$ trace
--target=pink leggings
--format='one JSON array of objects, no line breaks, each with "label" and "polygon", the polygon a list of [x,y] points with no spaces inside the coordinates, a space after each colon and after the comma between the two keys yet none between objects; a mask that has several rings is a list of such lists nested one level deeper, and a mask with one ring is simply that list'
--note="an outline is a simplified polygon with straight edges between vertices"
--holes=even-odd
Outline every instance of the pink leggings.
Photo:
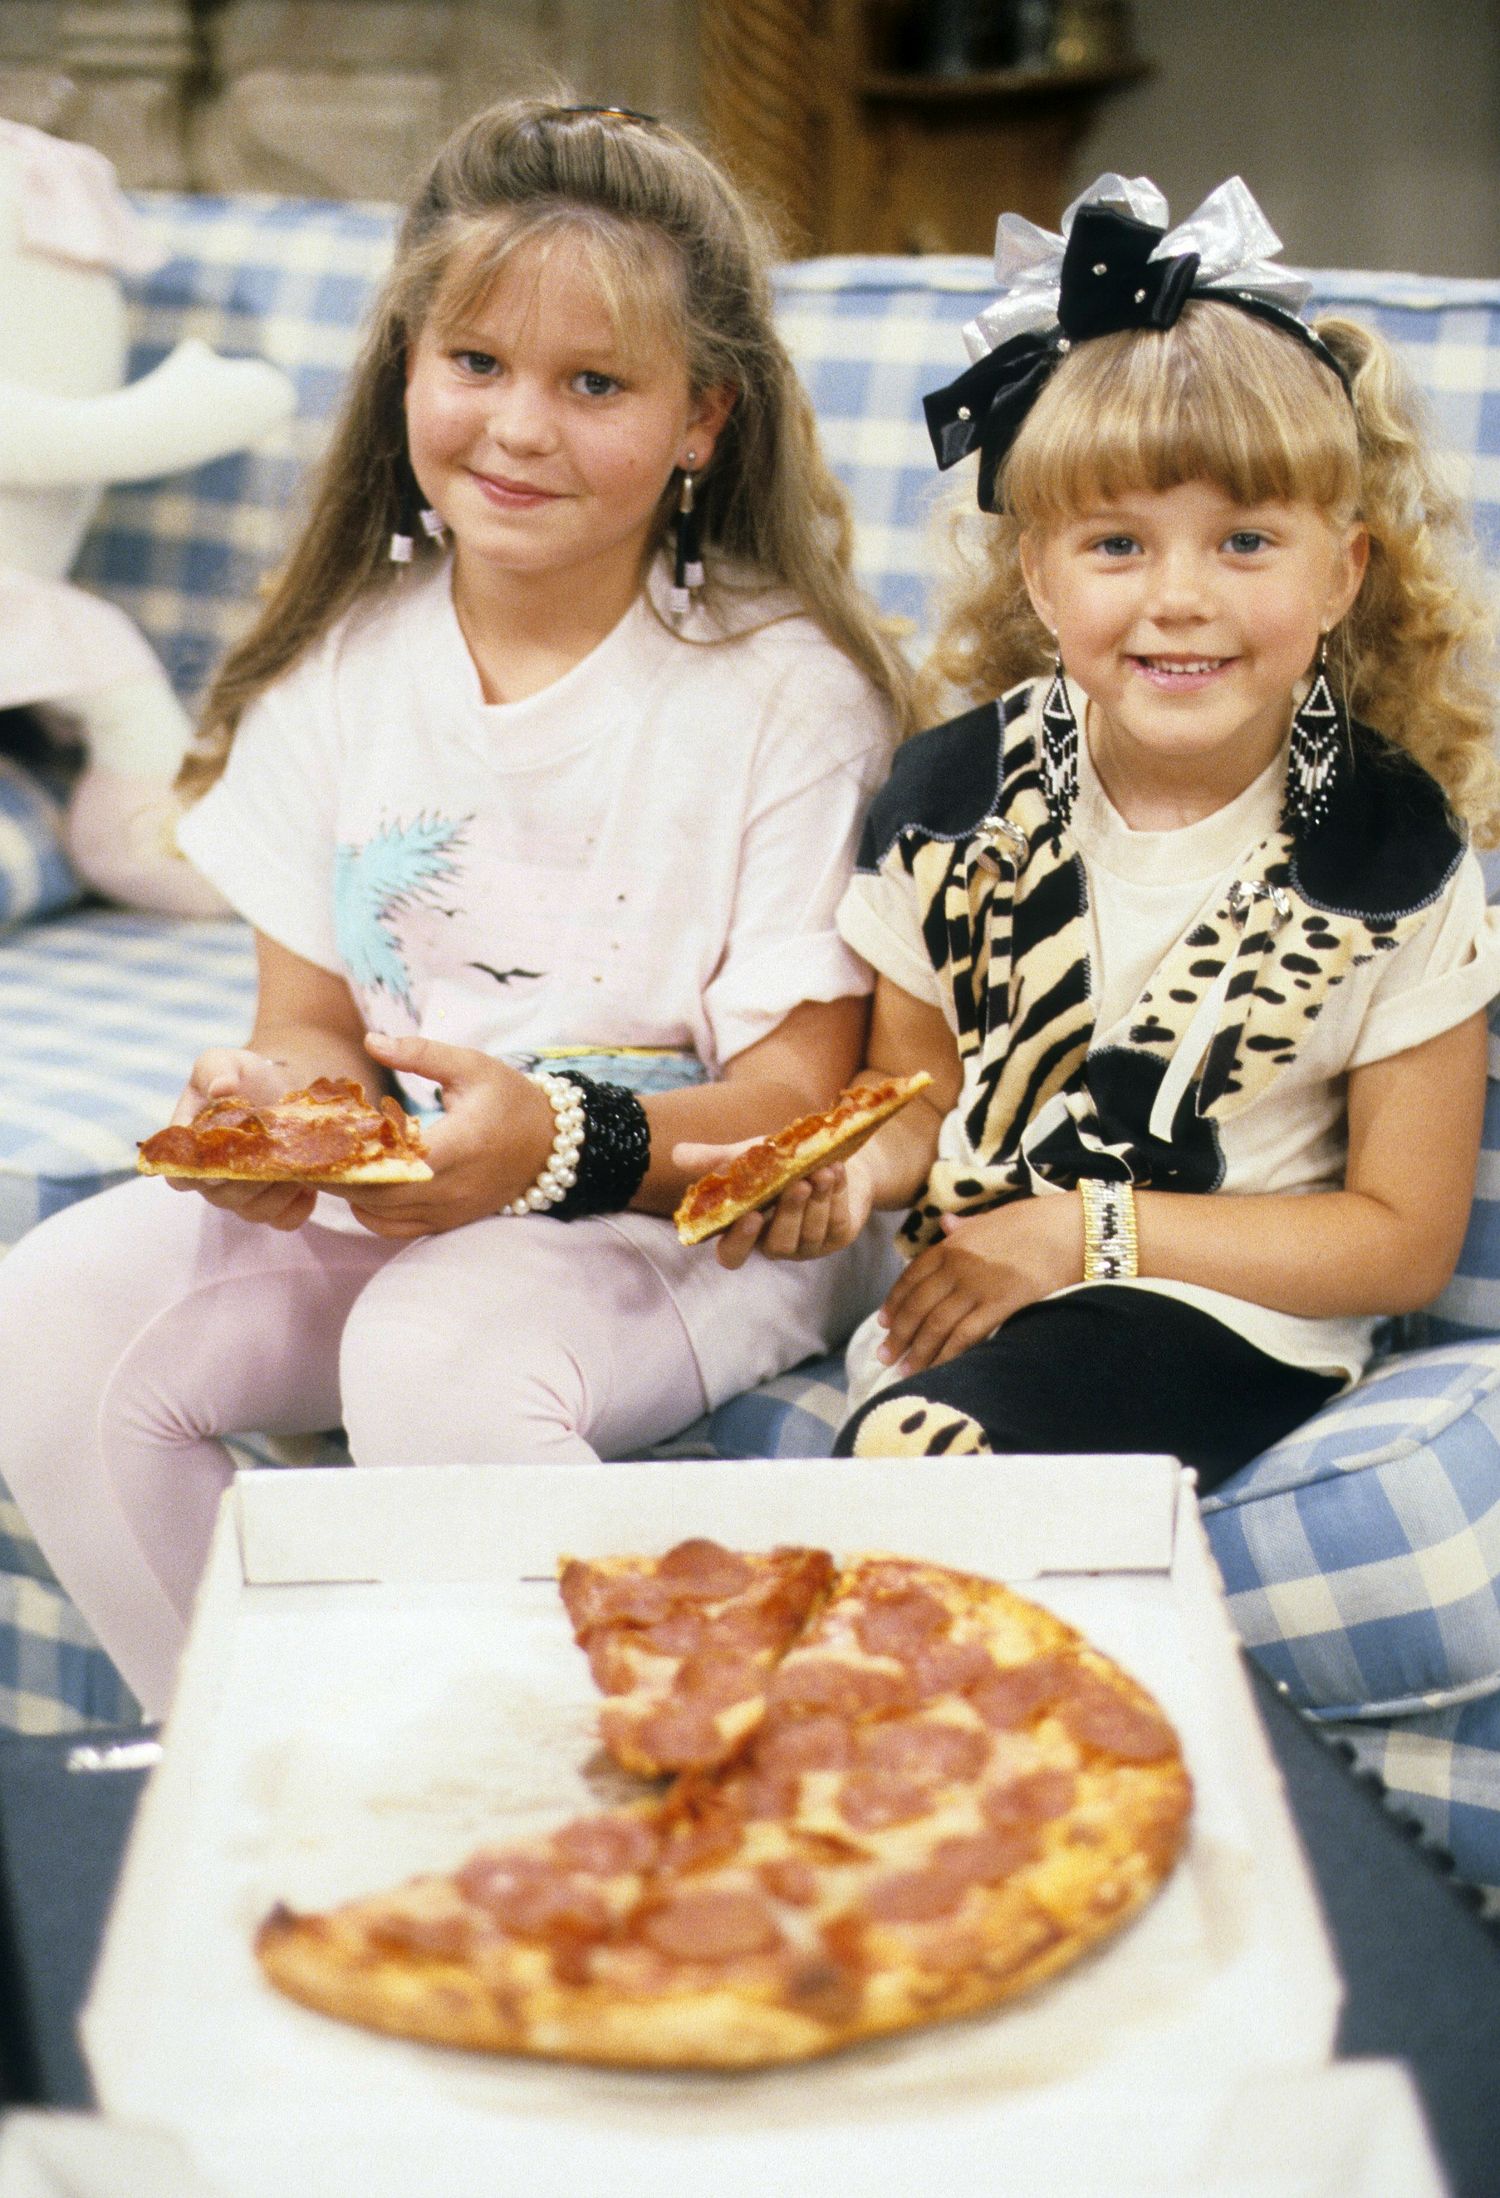
[{"label": "pink leggings", "polygon": [[[315,1225],[284,1234],[224,1215],[199,1198],[144,1178],[70,1208],[25,1237],[0,1266],[0,1470],[52,1566],[150,1715],[165,1709],[219,1499],[234,1467],[218,1437],[238,1432],[305,1433],[344,1424],[358,1464],[478,1463],[629,1455],[692,1422],[709,1403],[691,1340],[670,1291],[638,1247],[608,1223],[494,1220],[405,1245]],[[744,1309],[795,1271],[758,1261]],[[818,1345],[818,1336],[791,1333],[782,1364]]]}]

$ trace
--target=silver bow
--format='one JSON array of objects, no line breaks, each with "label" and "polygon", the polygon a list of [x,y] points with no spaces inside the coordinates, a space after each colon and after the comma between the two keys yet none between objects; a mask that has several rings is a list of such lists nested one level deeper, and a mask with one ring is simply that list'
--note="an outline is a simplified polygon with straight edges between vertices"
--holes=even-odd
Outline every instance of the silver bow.
[{"label": "silver bow", "polygon": [[[1099,176],[1065,211],[1060,235],[1009,212],[999,218],[994,266],[1002,294],[962,331],[970,359],[975,362],[1020,333],[1044,331],[1056,325],[1062,260],[1075,215],[1085,205],[1104,204],[1163,231],[1169,218],[1166,198],[1148,177],[1128,179],[1112,172]],[[1311,291],[1310,282],[1271,262],[1282,245],[1242,178],[1234,175],[1216,188],[1185,221],[1163,235],[1150,258],[1170,259],[1194,252],[1201,258],[1194,289],[1214,284],[1245,292],[1299,315]]]}]

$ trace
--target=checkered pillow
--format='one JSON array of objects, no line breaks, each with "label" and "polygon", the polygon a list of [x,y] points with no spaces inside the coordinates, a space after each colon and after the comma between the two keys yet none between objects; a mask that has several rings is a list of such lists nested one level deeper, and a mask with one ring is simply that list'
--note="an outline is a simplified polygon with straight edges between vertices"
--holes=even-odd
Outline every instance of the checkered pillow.
[{"label": "checkered pillow", "polygon": [[0,930],[35,915],[48,913],[78,900],[82,889],[62,847],[62,810],[57,800],[31,772],[7,756],[0,755]]},{"label": "checkered pillow", "polygon": [[1388,1808],[1417,1826],[1425,1839],[1451,1859],[1458,1879],[1482,1892],[1485,1912],[1500,1919],[1500,1726],[1500,1693],[1466,1705],[1409,1717],[1389,1726],[1358,1723],[1324,1724],[1319,1731],[1347,1748],[1356,1767],[1379,1780]]},{"label": "checkered pillow", "polygon": [[1408,1353],[1390,1362],[1203,1500],[1202,1511],[1237,1630],[1258,1661],[1298,1705],[1320,1719],[1400,1717],[1462,1705],[1500,1691],[1500,1337]]}]

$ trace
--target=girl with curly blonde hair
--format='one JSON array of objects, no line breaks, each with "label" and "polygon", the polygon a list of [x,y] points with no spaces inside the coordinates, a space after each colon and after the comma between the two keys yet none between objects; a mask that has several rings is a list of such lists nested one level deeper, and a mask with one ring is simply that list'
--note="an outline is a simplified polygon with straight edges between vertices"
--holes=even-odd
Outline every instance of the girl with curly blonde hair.
[{"label": "girl with curly blonde hair", "polygon": [[848,1244],[876,1207],[905,1208],[906,1271],[850,1347],[853,1414],[839,1441],[846,1452],[1156,1450],[1182,1456],[1211,1488],[1360,1375],[1377,1318],[1423,1305],[1453,1271],[1472,1195],[1485,1080],[1485,1004],[1500,987],[1500,941],[1469,839],[1500,836],[1488,630],[1454,498],[1441,487],[1389,348],[1352,322],[1301,318],[1306,289],[1271,261],[1279,243],[1237,178],[1171,233],[1154,185],[1106,176],[1072,210],[1066,243],[1006,216],[996,259],[1007,291],[968,331],[973,365],[926,406],[940,465],[979,454],[979,501],[926,680],[964,712],[907,743],[870,815],[840,929],[878,971],[869,1069],[931,1075],[929,1090],[851,1159],[740,1226],[722,1256],[810,1256]]}]

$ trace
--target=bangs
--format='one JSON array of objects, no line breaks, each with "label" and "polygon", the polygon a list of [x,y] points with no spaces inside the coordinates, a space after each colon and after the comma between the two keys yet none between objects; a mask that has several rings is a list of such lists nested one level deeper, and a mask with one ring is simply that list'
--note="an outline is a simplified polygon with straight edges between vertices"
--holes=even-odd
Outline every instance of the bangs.
[{"label": "bangs", "polygon": [[1058,366],[1017,435],[1003,473],[1005,506],[1023,527],[1059,523],[1113,497],[1207,481],[1236,503],[1304,502],[1342,520],[1354,517],[1358,503],[1359,457],[1354,409],[1333,373],[1292,337],[1229,306],[1196,300],[1169,331],[1120,333],[1082,343]]},{"label": "bangs", "polygon": [[540,274],[552,252],[562,246],[574,253],[581,272],[595,288],[625,362],[636,365],[664,344],[685,353],[685,321],[680,265],[667,242],[641,225],[589,207],[555,206],[519,210],[503,224],[487,214],[432,242],[441,249],[441,270],[429,312],[438,336],[449,340],[482,308],[503,276],[511,272]]}]

